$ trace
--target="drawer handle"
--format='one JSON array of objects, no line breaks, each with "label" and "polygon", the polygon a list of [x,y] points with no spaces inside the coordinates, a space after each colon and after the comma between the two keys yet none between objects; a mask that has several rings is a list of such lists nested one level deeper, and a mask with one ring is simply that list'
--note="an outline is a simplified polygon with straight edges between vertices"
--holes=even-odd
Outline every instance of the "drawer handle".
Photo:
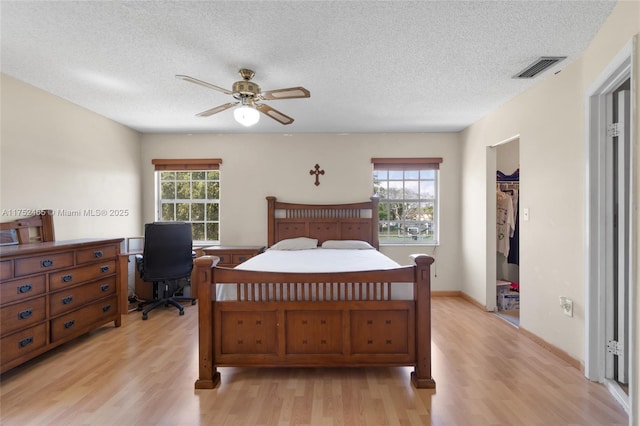
[{"label": "drawer handle", "polygon": [[27,293],[31,291],[33,287],[31,283],[29,283],[17,287],[17,293],[19,294],[23,294]]},{"label": "drawer handle", "polygon": [[41,267],[49,267],[53,265],[54,261],[50,259],[45,259],[47,260],[42,260],[40,264],[41,264]]},{"label": "drawer handle", "polygon": [[100,267],[100,271],[103,273],[108,272],[110,268],[108,265],[107,265]]},{"label": "drawer handle", "polygon": [[32,316],[33,312],[34,311],[30,308],[19,312],[18,315],[18,319],[21,320],[27,319]]},{"label": "drawer handle", "polygon": [[103,313],[107,312],[111,309],[111,305],[109,304],[102,307],[102,309]]},{"label": "drawer handle", "polygon": [[62,282],[68,282],[72,281],[73,277],[72,274],[69,274],[62,277]]},{"label": "drawer handle", "polygon": [[73,300],[73,296],[68,296],[63,298],[62,299],[62,304],[65,305],[71,303]]},{"label": "drawer handle", "polygon": [[225,256],[219,256],[219,263],[225,263]]},{"label": "drawer handle", "polygon": [[94,251],[93,256],[94,254],[94,258],[101,258],[103,256],[103,252],[100,250],[96,250],[98,251]]},{"label": "drawer handle", "polygon": [[100,286],[100,290],[103,292],[105,292],[109,290],[110,286],[110,284],[104,284]]},{"label": "drawer handle", "polygon": [[70,320],[66,322],[65,321],[64,325],[63,325],[65,329],[68,329],[74,326],[75,324],[75,320]]},{"label": "drawer handle", "polygon": [[243,262],[247,260],[247,257],[245,256],[240,256],[239,258],[240,262]]},{"label": "drawer handle", "polygon": [[34,339],[33,336],[31,336],[20,340],[18,343],[18,346],[20,349],[25,347],[33,343]]}]

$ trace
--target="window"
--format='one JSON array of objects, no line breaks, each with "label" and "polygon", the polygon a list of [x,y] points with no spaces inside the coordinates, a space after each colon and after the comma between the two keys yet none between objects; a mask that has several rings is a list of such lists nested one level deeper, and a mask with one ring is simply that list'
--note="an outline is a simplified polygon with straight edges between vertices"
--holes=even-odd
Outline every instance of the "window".
[{"label": "window", "polygon": [[180,221],[192,223],[192,234],[194,243],[219,243],[220,229],[220,174],[219,165],[223,162],[219,159],[191,160],[161,160],[155,159],[151,161],[155,165],[156,181],[156,198],[157,202],[156,221]]},{"label": "window", "polygon": [[372,158],[374,194],[379,197],[379,243],[384,244],[436,244],[438,240],[438,175],[441,158]]}]

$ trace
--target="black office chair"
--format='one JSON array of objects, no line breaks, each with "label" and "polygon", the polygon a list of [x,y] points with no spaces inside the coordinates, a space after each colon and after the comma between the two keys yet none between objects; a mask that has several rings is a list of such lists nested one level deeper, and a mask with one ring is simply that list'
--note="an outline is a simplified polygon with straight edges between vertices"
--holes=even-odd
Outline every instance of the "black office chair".
[{"label": "black office chair", "polygon": [[146,306],[141,319],[146,320],[150,311],[162,305],[166,306],[172,305],[179,309],[179,315],[184,315],[184,308],[178,301],[190,301],[193,306],[197,299],[189,297],[175,296],[176,292],[182,288],[179,284],[185,280],[189,283],[193,265],[193,260],[191,224],[182,222],[153,222],[145,225],[145,233],[143,255],[136,255],[136,265],[142,280],[153,283],[153,301],[139,303],[137,310],[141,310]]}]

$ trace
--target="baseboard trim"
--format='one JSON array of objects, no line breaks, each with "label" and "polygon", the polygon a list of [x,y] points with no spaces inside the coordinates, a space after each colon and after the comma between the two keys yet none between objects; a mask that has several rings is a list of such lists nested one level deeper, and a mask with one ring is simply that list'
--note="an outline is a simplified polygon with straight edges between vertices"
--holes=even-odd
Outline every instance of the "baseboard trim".
[{"label": "baseboard trim", "polygon": [[[563,350],[539,337],[535,334],[525,329],[521,327],[517,327],[518,331],[531,340],[566,362],[571,366],[579,370],[584,375],[584,364],[579,360],[573,357]],[[452,291],[448,292],[444,291],[441,293],[450,293],[452,297],[456,293],[462,298],[480,309],[486,312],[486,306],[482,304],[467,294],[461,291]]]},{"label": "baseboard trim", "polygon": [[432,291],[431,294],[432,297],[460,297],[462,293],[461,291]]},{"label": "baseboard trim", "polygon": [[584,374],[584,366],[582,362],[576,359],[563,350],[552,344],[546,341],[535,334],[519,326],[519,332],[523,334],[523,335],[536,343],[546,349],[550,352],[580,371]]},{"label": "baseboard trim", "polygon": [[461,297],[468,302],[472,304],[478,308],[484,311],[486,311],[486,306],[482,304],[476,300],[474,298],[463,292],[460,292]]}]

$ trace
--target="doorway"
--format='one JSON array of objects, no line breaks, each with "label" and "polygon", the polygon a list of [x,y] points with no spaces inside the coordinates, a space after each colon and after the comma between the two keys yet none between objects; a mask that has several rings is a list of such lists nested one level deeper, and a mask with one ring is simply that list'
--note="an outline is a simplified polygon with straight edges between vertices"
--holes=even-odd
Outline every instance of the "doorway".
[{"label": "doorway", "polygon": [[[519,316],[520,296],[519,292],[511,291],[511,281],[519,285],[519,267],[513,263],[509,263],[508,254],[499,253],[498,246],[499,233],[497,224],[498,218],[498,183],[497,178],[499,171],[513,179],[507,183],[504,190],[511,191],[517,187],[519,192],[520,136],[519,134],[486,147],[486,216],[487,220],[486,237],[486,310],[495,313],[518,328],[519,324]],[[509,309],[505,309],[505,303],[500,304],[502,294],[509,292],[508,297],[503,297],[502,302],[509,302]],[[518,216],[517,205],[514,209],[514,221]],[[519,241],[514,247],[513,255],[519,247]],[[510,250],[513,242],[509,241]],[[510,170],[506,174],[503,170]]]},{"label": "doorway", "polygon": [[586,207],[587,226],[586,233],[587,261],[586,282],[586,339],[585,374],[590,380],[603,382],[630,415],[630,420],[634,417],[630,404],[630,395],[635,393],[635,384],[631,384],[633,368],[631,348],[635,346],[632,319],[634,314],[631,302],[634,290],[633,238],[635,234],[632,207],[635,203],[632,178],[633,163],[632,138],[636,131],[632,122],[631,87],[632,42],[617,57],[587,92],[588,124]]},{"label": "doorway", "polygon": [[519,271],[519,225],[520,173],[520,141],[518,136],[495,146],[496,156],[495,190],[496,194],[496,289],[497,296],[496,305],[496,315],[519,328],[520,323],[520,305],[521,301]]}]

